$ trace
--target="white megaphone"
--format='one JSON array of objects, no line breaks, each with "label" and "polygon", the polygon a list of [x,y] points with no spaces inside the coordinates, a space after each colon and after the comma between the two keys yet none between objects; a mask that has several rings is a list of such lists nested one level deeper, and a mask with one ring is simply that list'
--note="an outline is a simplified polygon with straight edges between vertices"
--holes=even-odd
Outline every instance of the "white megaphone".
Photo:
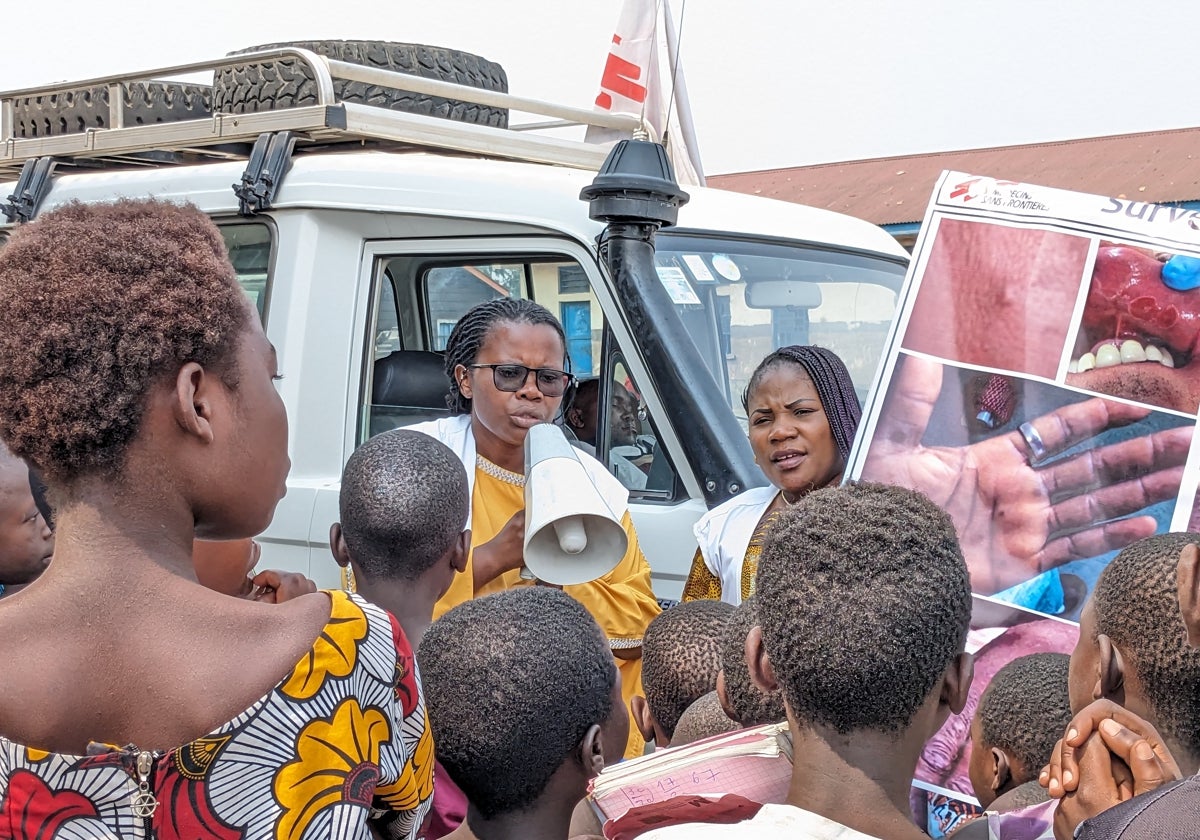
[{"label": "white megaphone", "polygon": [[628,538],[619,518],[606,502],[560,428],[544,422],[530,428],[525,443],[525,503],[526,517],[524,547],[525,566],[534,578],[556,585],[572,585],[592,581],[611,571],[626,553]]}]

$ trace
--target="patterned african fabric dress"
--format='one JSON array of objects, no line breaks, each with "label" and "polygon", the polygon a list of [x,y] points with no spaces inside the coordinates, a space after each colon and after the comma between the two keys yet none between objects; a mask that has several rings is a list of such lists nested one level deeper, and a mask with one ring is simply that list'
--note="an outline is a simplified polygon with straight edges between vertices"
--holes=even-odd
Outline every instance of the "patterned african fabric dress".
[{"label": "patterned african fabric dress", "polygon": [[151,752],[92,743],[84,756],[49,753],[0,738],[0,838],[107,840],[115,838],[156,838],[160,840],[232,840],[246,838],[289,840],[370,838],[369,818],[382,836],[416,838],[432,797],[433,747],[412,650],[392,616],[349,593],[331,592],[331,617],[313,646],[282,681],[248,709],[212,733],[175,749]]},{"label": "patterned african fabric dress", "polygon": [[780,491],[773,487],[751,488],[710,511],[695,524],[694,531],[698,545],[683,592],[682,600],[722,600],[736,606],[754,593],[757,568],[765,532],[778,513],[766,513]]}]

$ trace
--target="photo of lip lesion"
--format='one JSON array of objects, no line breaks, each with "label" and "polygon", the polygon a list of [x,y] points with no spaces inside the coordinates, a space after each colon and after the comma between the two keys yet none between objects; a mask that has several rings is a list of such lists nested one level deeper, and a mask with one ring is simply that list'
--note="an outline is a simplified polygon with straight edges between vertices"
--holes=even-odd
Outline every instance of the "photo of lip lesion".
[{"label": "photo of lip lesion", "polygon": [[1200,259],[1108,240],[1099,243],[1079,328],[1076,334],[1065,384],[1086,390],[1195,415],[1200,405],[1200,274]]},{"label": "photo of lip lesion", "polygon": [[967,220],[942,218],[933,237],[902,344],[903,348],[962,363],[1000,369],[1054,380],[1058,371],[1062,351],[1072,330],[1072,317],[1084,278],[1092,240],[1087,237],[1052,231]]},{"label": "photo of lip lesion", "polygon": [[971,576],[972,591],[1045,614],[1074,619],[1102,570],[1119,549],[1141,538],[1170,529],[1195,426],[1193,419],[1147,407],[1088,395],[1044,381],[951,364],[901,352],[891,376],[865,452],[854,477],[918,489],[946,511],[955,524]]}]

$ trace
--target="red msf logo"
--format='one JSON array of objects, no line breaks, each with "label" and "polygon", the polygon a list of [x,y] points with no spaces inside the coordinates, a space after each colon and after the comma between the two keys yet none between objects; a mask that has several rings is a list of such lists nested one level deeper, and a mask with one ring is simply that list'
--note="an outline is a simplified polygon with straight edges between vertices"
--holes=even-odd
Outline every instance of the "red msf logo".
[{"label": "red msf logo", "polygon": [[[1020,182],[1004,181],[994,181],[993,179],[977,177],[958,184],[952,189],[949,198],[953,199],[965,196],[964,203],[990,191],[990,185],[1001,186],[1015,186]],[[982,184],[984,189],[973,189],[976,184]]]},{"label": "red msf logo", "polygon": [[[619,56],[614,52],[609,52],[602,77],[601,86],[602,90],[596,101],[596,106],[604,110],[611,110],[613,104],[612,93],[638,103],[644,102],[647,93],[646,87],[638,82],[642,74],[642,68],[635,64]],[[612,40],[614,45],[621,45],[621,36],[614,35]]]}]

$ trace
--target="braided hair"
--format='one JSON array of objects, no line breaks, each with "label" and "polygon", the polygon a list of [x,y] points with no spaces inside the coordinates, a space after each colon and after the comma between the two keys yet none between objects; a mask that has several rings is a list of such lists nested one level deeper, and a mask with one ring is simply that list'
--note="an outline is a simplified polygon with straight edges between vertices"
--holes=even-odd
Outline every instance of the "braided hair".
[{"label": "braided hair", "polygon": [[835,353],[823,347],[804,345],[792,345],[780,348],[762,360],[753,373],[742,397],[743,410],[748,411],[749,398],[767,372],[783,364],[791,364],[801,367],[813,382],[827,418],[843,464],[848,464],[851,446],[861,418],[861,409],[852,379],[844,363]]},{"label": "braided hair", "polygon": [[563,343],[565,368],[570,372],[570,359],[566,352],[566,338],[561,324],[548,309],[532,300],[506,297],[485,302],[472,307],[455,325],[448,339],[445,352],[445,371],[449,380],[449,391],[445,399],[452,415],[471,414],[471,400],[461,393],[453,372],[459,364],[468,367],[475,362],[484,343],[496,324],[503,322],[550,326],[557,332]]}]

